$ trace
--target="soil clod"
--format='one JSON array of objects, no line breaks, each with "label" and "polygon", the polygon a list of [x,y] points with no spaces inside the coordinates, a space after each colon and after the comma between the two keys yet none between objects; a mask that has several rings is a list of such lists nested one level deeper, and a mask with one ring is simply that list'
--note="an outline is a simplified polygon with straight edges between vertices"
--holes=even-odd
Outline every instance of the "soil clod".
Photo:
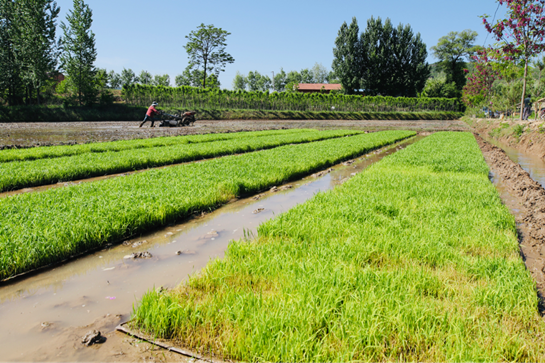
[{"label": "soil clod", "polygon": [[263,209],[265,208],[259,208],[255,210],[254,209],[253,214],[257,214],[265,210]]},{"label": "soil clod", "polygon": [[105,341],[105,337],[102,336],[100,331],[96,330],[95,330],[88,332],[82,339],[82,344],[89,346],[96,344],[102,343]]}]

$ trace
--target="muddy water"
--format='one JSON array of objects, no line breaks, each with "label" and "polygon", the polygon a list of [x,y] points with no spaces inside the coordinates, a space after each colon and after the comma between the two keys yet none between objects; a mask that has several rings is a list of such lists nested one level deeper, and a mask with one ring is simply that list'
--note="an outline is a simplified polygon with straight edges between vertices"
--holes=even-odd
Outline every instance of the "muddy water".
[{"label": "muddy water", "polygon": [[[204,267],[210,259],[222,258],[229,241],[254,234],[259,224],[309,199],[318,192],[327,190],[384,157],[419,140],[420,136],[357,159],[351,166],[340,165],[333,167],[333,171],[319,178],[309,177],[290,184],[294,187],[284,191],[263,193],[258,201],[251,198],[235,201],[205,216],[165,228],[117,246],[94,253],[51,270],[0,286],[0,361],[99,361],[114,360],[115,355],[122,347],[116,346],[116,340],[110,339],[101,345],[87,348],[80,343],[81,337],[90,329],[86,328],[101,318],[100,330],[111,333],[120,320],[129,319],[133,304],[148,290],[162,286],[173,287]],[[148,259],[124,259],[129,253],[149,251],[153,256]],[[117,342],[122,342],[118,335]]]},{"label": "muddy water", "polygon": [[537,155],[533,155],[513,148],[505,144],[495,140],[489,138],[485,138],[486,141],[504,150],[505,152],[513,162],[520,164],[523,169],[529,173],[532,179],[541,184],[541,186],[545,188],[545,161]]}]

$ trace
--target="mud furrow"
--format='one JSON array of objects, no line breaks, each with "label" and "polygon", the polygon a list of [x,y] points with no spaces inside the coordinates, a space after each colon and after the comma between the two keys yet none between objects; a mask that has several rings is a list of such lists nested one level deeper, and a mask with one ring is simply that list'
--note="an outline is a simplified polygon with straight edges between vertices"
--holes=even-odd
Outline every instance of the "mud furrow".
[{"label": "mud furrow", "polygon": [[502,183],[516,200],[520,212],[515,215],[518,228],[521,253],[527,267],[537,284],[538,291],[542,301],[542,313],[544,310],[543,302],[545,295],[545,215],[545,189],[537,182],[532,179],[529,174],[518,164],[512,161],[503,150],[487,142],[479,136],[475,135],[486,161],[495,174],[501,179]]}]

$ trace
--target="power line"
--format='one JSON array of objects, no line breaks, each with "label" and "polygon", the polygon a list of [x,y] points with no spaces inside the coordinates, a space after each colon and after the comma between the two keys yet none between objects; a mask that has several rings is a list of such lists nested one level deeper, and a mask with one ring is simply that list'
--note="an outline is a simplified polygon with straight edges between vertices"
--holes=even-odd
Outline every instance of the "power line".
[{"label": "power line", "polygon": [[[495,18],[500,6],[500,3],[498,3],[498,6],[495,12],[493,20],[491,24],[494,24]],[[487,31],[487,35],[483,44],[483,49],[485,45],[487,40],[490,33],[488,32]]]}]

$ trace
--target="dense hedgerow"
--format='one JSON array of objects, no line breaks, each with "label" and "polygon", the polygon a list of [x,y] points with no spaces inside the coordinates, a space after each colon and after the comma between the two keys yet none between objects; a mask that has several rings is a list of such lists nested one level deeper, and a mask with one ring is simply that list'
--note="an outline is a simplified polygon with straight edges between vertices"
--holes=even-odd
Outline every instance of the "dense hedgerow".
[{"label": "dense hedgerow", "polygon": [[166,107],[198,109],[241,109],[306,111],[324,111],[375,112],[408,112],[431,111],[445,111],[462,112],[466,109],[458,99],[436,98],[417,98],[381,96],[361,96],[337,94],[273,92],[274,93],[256,91],[252,92],[209,89],[205,89],[186,86],[177,87],[152,86],[135,84],[123,87],[123,97],[128,104],[143,106],[155,101],[159,102],[162,107]]}]

